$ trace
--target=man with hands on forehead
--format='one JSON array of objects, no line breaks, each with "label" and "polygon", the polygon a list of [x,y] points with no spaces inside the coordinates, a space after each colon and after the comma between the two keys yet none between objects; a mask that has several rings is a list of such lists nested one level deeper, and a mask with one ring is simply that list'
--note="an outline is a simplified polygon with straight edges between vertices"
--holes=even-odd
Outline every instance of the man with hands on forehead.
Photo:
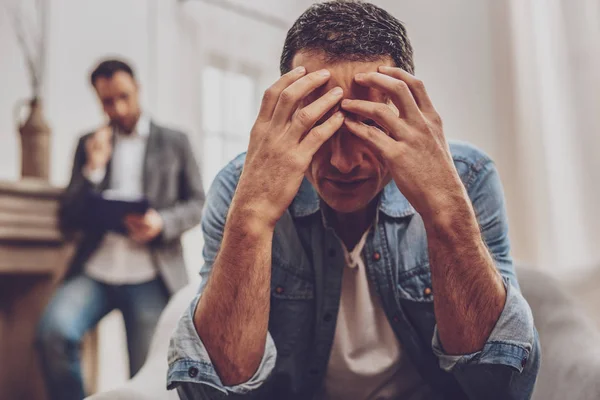
[{"label": "man with hands on forehead", "polygon": [[287,34],[281,59],[282,77],[266,90],[246,154],[235,159],[220,172],[208,194],[202,223],[205,241],[201,288],[172,336],[169,354],[168,386],[185,399],[453,399],[529,399],[532,393],[540,361],[539,343],[529,306],[521,295],[511,259],[504,199],[496,167],[487,155],[465,143],[447,143],[440,118],[422,82],[413,75],[412,49],[403,24],[379,7],[358,1],[331,1],[311,6],[295,23]]}]

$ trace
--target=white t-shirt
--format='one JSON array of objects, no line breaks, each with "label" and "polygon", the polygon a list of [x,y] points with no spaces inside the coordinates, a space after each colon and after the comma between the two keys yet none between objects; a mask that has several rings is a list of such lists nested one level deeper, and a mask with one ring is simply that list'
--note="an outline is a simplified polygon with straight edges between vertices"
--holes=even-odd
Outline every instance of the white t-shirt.
[{"label": "white t-shirt", "polygon": [[364,259],[361,254],[364,247],[369,230],[366,231],[355,248],[350,253],[343,245],[347,267],[343,272],[341,297],[334,339],[323,388],[318,398],[322,400],[390,400],[394,399],[413,400],[429,399],[431,395],[430,388],[423,380],[401,347],[382,307],[379,296],[370,284],[366,271]]}]

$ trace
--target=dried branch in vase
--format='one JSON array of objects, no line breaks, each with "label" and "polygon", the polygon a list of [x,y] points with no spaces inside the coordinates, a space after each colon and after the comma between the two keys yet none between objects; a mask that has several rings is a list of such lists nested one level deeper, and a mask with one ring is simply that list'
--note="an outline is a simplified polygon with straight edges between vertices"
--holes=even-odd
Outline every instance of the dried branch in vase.
[{"label": "dried branch in vase", "polygon": [[8,15],[11,20],[18,43],[24,57],[30,80],[33,98],[39,98],[42,87],[45,67],[47,42],[46,37],[47,15],[47,0],[13,0],[5,4]]}]

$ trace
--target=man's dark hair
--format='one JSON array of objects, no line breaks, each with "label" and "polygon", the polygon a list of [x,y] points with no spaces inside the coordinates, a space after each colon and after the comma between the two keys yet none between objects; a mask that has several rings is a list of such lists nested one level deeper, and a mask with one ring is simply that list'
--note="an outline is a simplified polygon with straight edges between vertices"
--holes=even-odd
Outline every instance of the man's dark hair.
[{"label": "man's dark hair", "polygon": [[372,61],[382,57],[388,56],[392,58],[396,65],[410,73],[414,73],[413,51],[404,26],[401,22],[386,11],[372,4],[355,0],[336,0],[315,4],[308,8],[296,21],[287,33],[280,61],[280,70],[283,75],[291,70],[292,60],[296,53],[301,50],[321,52],[332,62],[341,60],[356,61]]},{"label": "man's dark hair", "polygon": [[95,86],[96,81],[100,78],[105,78],[110,79],[116,73],[120,71],[124,72],[128,74],[135,79],[135,75],[131,67],[125,62],[121,60],[115,59],[110,59],[100,62],[91,74],[90,79],[92,86]]}]

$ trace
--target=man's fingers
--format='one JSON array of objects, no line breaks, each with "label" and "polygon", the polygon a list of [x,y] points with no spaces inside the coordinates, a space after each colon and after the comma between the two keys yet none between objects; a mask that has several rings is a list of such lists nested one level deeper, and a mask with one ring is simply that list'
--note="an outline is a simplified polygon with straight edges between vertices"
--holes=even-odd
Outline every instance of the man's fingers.
[{"label": "man's fingers", "polygon": [[90,140],[94,148],[106,148],[110,146],[112,142],[112,128],[109,126],[104,126],[94,133],[90,138]]},{"label": "man's fingers", "polygon": [[132,233],[137,231],[137,225],[134,224],[126,220],[124,223],[126,228],[128,232]]},{"label": "man's fingers", "polygon": [[398,129],[400,119],[389,106],[385,104],[362,100],[351,99],[344,99],[342,102],[342,108],[343,110],[374,121],[375,122],[388,132],[395,134]]},{"label": "man's fingers", "polygon": [[343,93],[343,89],[340,87],[336,87],[328,92],[312,103],[297,111],[292,118],[292,126],[288,132],[299,140],[303,134],[310,130],[320,119],[333,109],[334,106],[342,99]]},{"label": "man's fingers", "polygon": [[103,141],[109,141],[112,137],[112,128],[109,126],[103,126],[94,135],[96,139]]},{"label": "man's fingers", "polygon": [[128,230],[134,231],[138,232],[146,229],[149,228],[144,220],[143,216],[132,215],[128,215],[127,217],[126,215],[124,222]]},{"label": "man's fingers", "polygon": [[317,152],[320,147],[340,129],[344,121],[344,114],[340,111],[338,111],[321,124],[312,128],[300,143],[300,153],[307,154],[311,157]]},{"label": "man's fingers", "polygon": [[347,117],[344,122],[349,131],[367,142],[382,154],[382,155],[393,146],[399,143],[390,137],[384,132],[377,128],[357,121]]},{"label": "man's fingers", "polygon": [[87,152],[102,151],[110,151],[112,147],[112,129],[109,127],[102,127],[87,139],[85,145]]},{"label": "man's fingers", "polygon": [[309,74],[296,81],[282,91],[280,95],[272,117],[272,124],[276,126],[284,126],[290,119],[293,114],[296,110],[300,101],[316,89],[326,83],[330,77],[330,71],[323,69]]},{"label": "man's fingers", "polygon": [[143,215],[131,214],[125,216],[125,221],[134,224],[140,224],[143,222],[144,218],[145,217]]},{"label": "man's fingers", "polygon": [[145,239],[145,238],[150,236],[150,234],[149,229],[148,229],[144,227],[134,226],[128,225],[126,224],[127,231],[130,237],[135,240],[140,239]]},{"label": "man's fingers", "polygon": [[422,118],[422,114],[411,91],[408,86],[404,81],[395,78],[381,73],[374,72],[372,73],[364,73],[355,75],[355,81],[360,85],[373,88],[388,94],[400,112],[401,118],[413,119]]},{"label": "man's fingers", "polygon": [[385,66],[380,66],[378,70],[381,73],[403,81],[406,83],[412,94],[418,106],[423,113],[432,113],[436,112],[432,102],[426,90],[424,83],[413,75],[401,69],[401,68]]},{"label": "man's fingers", "polygon": [[144,215],[130,214],[125,217],[124,222],[126,228],[130,238],[138,243],[146,243],[156,236],[153,232],[152,228],[148,222]]},{"label": "man's fingers", "polygon": [[260,110],[258,116],[258,120],[267,121],[271,119],[281,93],[285,89],[293,83],[305,75],[306,71],[304,67],[300,66],[289,72],[283,75],[271,86],[265,91],[262,100]]},{"label": "man's fingers", "polygon": [[94,149],[97,146],[93,139],[93,137],[89,137],[85,142],[85,145],[86,153],[89,155]]}]

